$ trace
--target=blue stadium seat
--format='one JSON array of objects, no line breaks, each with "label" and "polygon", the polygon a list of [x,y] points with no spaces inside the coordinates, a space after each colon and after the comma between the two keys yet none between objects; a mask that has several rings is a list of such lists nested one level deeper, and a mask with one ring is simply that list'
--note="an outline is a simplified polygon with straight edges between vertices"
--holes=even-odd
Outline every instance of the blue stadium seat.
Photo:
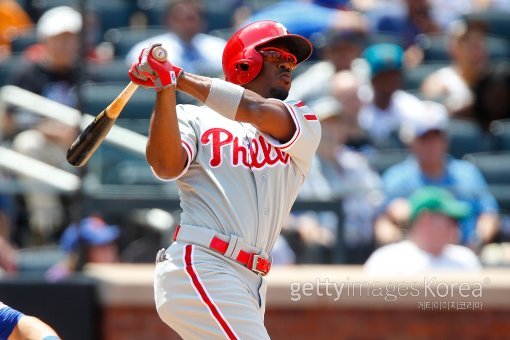
[{"label": "blue stadium seat", "polygon": [[410,153],[407,149],[401,148],[392,148],[390,149],[380,149],[376,150],[368,156],[369,164],[373,170],[382,175],[388,168],[402,161],[410,155]]},{"label": "blue stadium seat", "polygon": [[114,49],[114,54],[118,57],[122,57],[126,55],[135,44],[142,41],[164,33],[168,32],[169,29],[159,26],[157,27],[136,28],[126,27],[121,27],[113,28],[107,31],[104,35],[104,41],[111,43]]},{"label": "blue stadium seat", "polygon": [[484,176],[489,186],[490,191],[494,195],[500,206],[500,209],[505,213],[510,213],[510,163],[510,151],[502,151],[500,152],[484,152],[468,154],[463,157],[477,166]]},{"label": "blue stadium seat", "polygon": [[444,62],[435,62],[431,63],[424,63],[417,66],[413,68],[409,68],[405,69],[404,76],[404,89],[410,91],[419,90],[424,79],[429,75],[440,68],[445,66],[448,64]]},{"label": "blue stadium seat", "polygon": [[[424,53],[424,62],[445,62],[451,59],[447,49],[447,38],[446,34],[421,34],[416,39],[418,46],[420,46]],[[488,35],[486,39],[490,59],[497,59],[510,58],[510,44],[508,40],[499,36]]]},{"label": "blue stadium seat", "polygon": [[[119,95],[122,90],[127,84],[127,82],[118,82],[114,83],[85,84],[82,88],[83,111],[92,115],[96,115],[109,105],[109,103]],[[150,118],[155,99],[155,91],[142,88],[139,88],[133,95],[121,113],[121,117],[124,119],[146,119]]]},{"label": "blue stadium seat", "polygon": [[11,40],[11,49],[12,53],[20,53],[24,51],[30,46],[36,44],[38,41],[35,29],[34,29],[19,35],[15,37]]},{"label": "blue stadium seat", "polygon": [[494,137],[495,141],[495,147],[497,150],[506,151],[510,152],[510,119],[503,119],[497,120],[492,122],[490,126],[490,132]]},{"label": "blue stadium seat", "polygon": [[25,63],[24,57],[21,53],[17,53],[10,56],[10,57],[4,60],[0,61],[0,86],[6,85],[8,80],[11,75]]},{"label": "blue stadium seat", "polygon": [[96,82],[106,83],[111,82],[124,82],[126,83],[130,81],[128,74],[129,67],[124,58],[117,58],[113,60],[105,63],[95,64],[97,63],[89,63],[87,67],[91,75]]},{"label": "blue stadium seat", "polygon": [[493,147],[493,140],[491,135],[484,132],[477,122],[468,119],[452,118],[449,123],[448,131],[450,140],[450,146],[449,153],[456,158],[460,158],[469,153],[492,151]]},{"label": "blue stadium seat", "polygon": [[481,21],[487,24],[489,34],[503,37],[510,41],[510,13],[503,11],[484,11],[482,12],[476,12],[465,15],[464,14],[464,18],[469,21]]}]

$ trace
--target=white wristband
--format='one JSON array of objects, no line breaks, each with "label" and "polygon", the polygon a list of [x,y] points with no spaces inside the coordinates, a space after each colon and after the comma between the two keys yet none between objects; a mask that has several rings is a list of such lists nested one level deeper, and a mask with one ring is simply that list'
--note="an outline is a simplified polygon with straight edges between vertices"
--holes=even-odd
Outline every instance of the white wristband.
[{"label": "white wristband", "polygon": [[221,115],[229,119],[234,120],[237,112],[238,107],[243,95],[244,88],[238,85],[216,78],[212,80],[210,91],[205,103],[206,107],[207,106]]}]

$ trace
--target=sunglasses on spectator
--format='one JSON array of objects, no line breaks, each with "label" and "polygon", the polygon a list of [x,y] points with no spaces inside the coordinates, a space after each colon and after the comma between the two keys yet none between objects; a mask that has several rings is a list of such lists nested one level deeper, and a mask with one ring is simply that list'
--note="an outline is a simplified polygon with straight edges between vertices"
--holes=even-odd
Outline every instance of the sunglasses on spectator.
[{"label": "sunglasses on spectator", "polygon": [[266,61],[277,63],[288,63],[291,71],[295,69],[297,65],[297,60],[296,56],[290,53],[274,47],[268,47],[260,49],[259,52]]}]

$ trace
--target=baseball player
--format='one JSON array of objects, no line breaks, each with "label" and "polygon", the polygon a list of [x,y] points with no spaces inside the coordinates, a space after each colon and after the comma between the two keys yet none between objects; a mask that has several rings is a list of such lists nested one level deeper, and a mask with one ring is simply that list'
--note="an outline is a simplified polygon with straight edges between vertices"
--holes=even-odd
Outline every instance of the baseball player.
[{"label": "baseball player", "polygon": [[[151,120],[146,157],[155,175],[164,180],[176,180],[179,187],[182,211],[181,222],[174,235],[174,243],[157,255],[154,286],[156,307],[160,318],[184,338],[268,339],[264,318],[266,284],[263,278],[270,270],[271,260],[269,255],[306,175],[320,139],[320,125],[314,113],[300,101],[284,102],[290,89],[292,71],[312,54],[312,46],[308,40],[298,35],[289,34],[284,26],[274,21],[259,21],[240,29],[227,41],[222,61],[226,81],[188,73],[167,61],[158,63],[151,54],[154,44],[143,50],[137,62],[132,64],[129,75],[136,84],[156,88],[157,96]],[[206,105],[176,105],[175,89],[189,94]]]},{"label": "baseball player", "polygon": [[29,340],[33,339],[50,340],[56,340],[60,339],[56,332],[48,325],[36,317],[26,315],[0,302],[0,340]]}]

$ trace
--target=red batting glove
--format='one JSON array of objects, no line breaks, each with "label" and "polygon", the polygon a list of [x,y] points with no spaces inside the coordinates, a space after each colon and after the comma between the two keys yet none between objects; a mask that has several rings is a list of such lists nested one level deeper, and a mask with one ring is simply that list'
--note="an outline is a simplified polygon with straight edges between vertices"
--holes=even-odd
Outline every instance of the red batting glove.
[{"label": "red batting glove", "polygon": [[150,47],[142,50],[138,58],[138,62],[135,62],[132,64],[128,74],[131,80],[135,83],[141,86],[149,88],[154,88],[155,84],[154,80],[156,76],[154,75],[150,66],[148,63],[147,58],[148,51],[150,50]]},{"label": "red batting glove", "polygon": [[[165,88],[172,86],[176,86],[178,77],[182,74],[182,68],[173,65],[167,60],[162,62],[155,59],[149,51],[147,56],[147,60],[153,72],[158,76],[154,79],[156,91],[158,92]],[[151,49],[157,46],[160,44],[158,44],[151,46]]]}]

